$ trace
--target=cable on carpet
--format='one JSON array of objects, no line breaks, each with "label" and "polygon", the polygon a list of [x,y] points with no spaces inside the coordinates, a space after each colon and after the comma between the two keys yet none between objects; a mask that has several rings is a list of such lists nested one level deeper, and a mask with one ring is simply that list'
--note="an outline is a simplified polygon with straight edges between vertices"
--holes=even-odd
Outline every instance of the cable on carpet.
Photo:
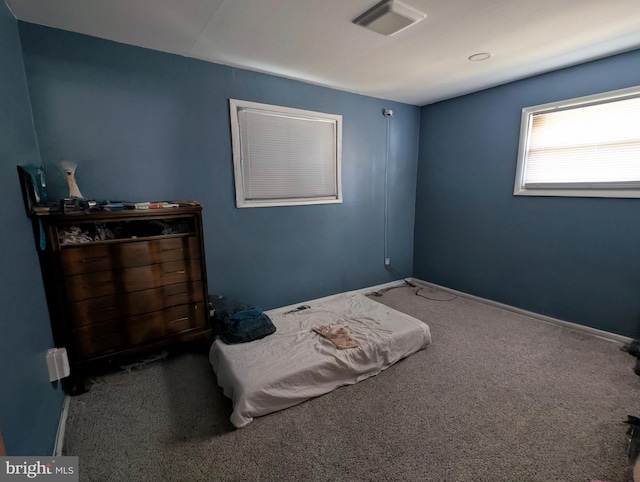
[{"label": "cable on carpet", "polygon": [[[447,298],[436,298],[419,294],[423,290],[428,290],[428,293],[433,295],[442,291],[435,288],[422,286],[417,289],[414,294],[419,297],[429,300],[434,301],[451,301],[457,298],[457,295],[452,295]],[[372,296],[380,297],[385,293],[391,290],[400,288],[404,288],[408,286],[413,288],[417,288],[417,285],[410,283],[406,280],[402,278],[402,281],[405,281],[406,285],[393,286],[379,290],[369,294]]]},{"label": "cable on carpet", "polygon": [[412,283],[403,277],[390,265],[386,265],[386,268],[394,274],[399,281],[402,281],[407,285],[411,287],[416,287],[416,285]]},{"label": "cable on carpet", "polygon": [[451,297],[447,298],[433,298],[423,295],[418,294],[424,289],[429,289],[428,293],[433,294],[440,292],[441,291],[435,288],[420,287],[415,293],[416,296],[429,300],[434,301],[451,301],[457,298],[457,295],[451,295]]},{"label": "cable on carpet", "polygon": [[398,281],[401,281],[406,284],[382,289],[375,292],[370,293],[370,295],[378,297],[382,296],[386,292],[390,290],[399,288],[407,286],[414,288],[417,286],[412,283],[405,278],[404,278],[395,270],[389,265],[384,266],[395,275]]}]

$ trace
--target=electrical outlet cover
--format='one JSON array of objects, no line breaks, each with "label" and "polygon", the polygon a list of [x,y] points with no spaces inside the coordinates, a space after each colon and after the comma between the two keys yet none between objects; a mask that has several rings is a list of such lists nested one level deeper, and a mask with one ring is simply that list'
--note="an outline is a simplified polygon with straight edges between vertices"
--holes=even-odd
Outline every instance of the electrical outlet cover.
[{"label": "electrical outlet cover", "polygon": [[59,378],[64,378],[70,375],[70,368],[66,348],[60,348],[56,350],[55,355],[57,373]]},{"label": "electrical outlet cover", "polygon": [[56,347],[48,350],[46,357],[47,364],[49,376],[51,382],[55,381],[59,379],[56,367],[55,354],[57,350]]}]

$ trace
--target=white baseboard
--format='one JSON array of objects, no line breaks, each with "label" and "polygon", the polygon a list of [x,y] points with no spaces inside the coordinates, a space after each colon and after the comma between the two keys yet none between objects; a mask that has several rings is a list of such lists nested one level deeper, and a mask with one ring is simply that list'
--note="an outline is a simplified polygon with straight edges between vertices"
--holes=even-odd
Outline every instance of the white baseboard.
[{"label": "white baseboard", "polygon": [[634,339],[625,336],[570,322],[558,319],[519,308],[459,291],[428,282],[415,278],[408,278],[413,282],[428,287],[430,287],[462,297],[493,306],[497,307],[542,321],[578,331],[623,344],[630,344]]},{"label": "white baseboard", "polygon": [[63,448],[64,443],[64,439],[66,428],[66,423],[68,415],[70,399],[70,395],[65,395],[65,399],[64,399],[55,442],[53,456],[56,457],[61,456]]}]

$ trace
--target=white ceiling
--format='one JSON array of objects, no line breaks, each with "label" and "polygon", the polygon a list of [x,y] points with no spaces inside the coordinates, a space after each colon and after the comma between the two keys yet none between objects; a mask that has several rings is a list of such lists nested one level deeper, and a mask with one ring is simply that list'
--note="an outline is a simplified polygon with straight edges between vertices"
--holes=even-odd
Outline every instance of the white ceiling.
[{"label": "white ceiling", "polygon": [[[426,13],[426,19],[394,36],[387,37],[353,24],[352,20],[375,4],[377,0],[5,0],[18,20],[81,33],[129,44],[291,78],[361,94],[418,105],[423,105],[548,71],[640,47],[640,0],[401,0],[407,4]],[[480,52],[490,52],[494,56],[485,62],[470,62],[467,57]]]}]

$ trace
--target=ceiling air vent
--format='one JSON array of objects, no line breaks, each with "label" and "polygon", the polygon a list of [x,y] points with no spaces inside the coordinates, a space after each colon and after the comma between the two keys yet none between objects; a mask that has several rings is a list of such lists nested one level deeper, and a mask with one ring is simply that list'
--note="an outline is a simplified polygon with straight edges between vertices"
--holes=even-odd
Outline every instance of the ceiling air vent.
[{"label": "ceiling air vent", "polygon": [[400,2],[392,0],[384,0],[367,11],[355,19],[353,23],[360,25],[378,33],[388,36],[394,35],[403,30],[426,18],[426,14],[412,7]]}]

